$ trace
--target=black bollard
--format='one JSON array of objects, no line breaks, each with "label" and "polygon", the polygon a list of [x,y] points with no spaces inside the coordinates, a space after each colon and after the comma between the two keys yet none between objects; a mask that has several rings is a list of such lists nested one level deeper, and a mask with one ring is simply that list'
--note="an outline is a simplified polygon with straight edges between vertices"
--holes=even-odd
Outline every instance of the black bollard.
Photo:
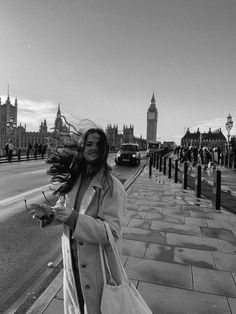
[{"label": "black bollard", "polygon": [[21,161],[21,149],[19,149],[18,152],[18,161]]},{"label": "black bollard", "polygon": [[220,170],[216,170],[214,173],[214,181],[213,190],[213,194],[215,194],[214,205],[215,203],[215,208],[216,210],[220,210],[221,204],[221,172]]},{"label": "black bollard", "polygon": [[172,158],[169,158],[168,169],[168,178],[171,178],[171,172],[172,162]]},{"label": "black bollard", "polygon": [[158,170],[159,164],[159,155],[156,155],[156,170]]},{"label": "black bollard", "polygon": [[197,174],[195,178],[195,194],[199,199],[201,196],[201,177],[202,169],[201,165],[198,165],[197,168]]},{"label": "black bollard", "polygon": [[178,160],[175,160],[175,177],[174,182],[177,183],[178,181]]},{"label": "black bollard", "polygon": [[162,158],[163,157],[159,156],[159,171],[162,172]]},{"label": "black bollard", "polygon": [[187,189],[187,174],[188,166],[187,162],[184,162],[184,169],[182,179],[182,184],[184,189]]},{"label": "black bollard", "polygon": [[153,163],[152,165],[155,169],[156,161],[156,155],[157,154],[153,153]]},{"label": "black bollard", "polygon": [[163,174],[166,175],[166,157],[164,157],[163,164]]},{"label": "black bollard", "polygon": [[150,155],[149,162],[149,178],[151,178],[152,174],[152,158]]},{"label": "black bollard", "polygon": [[27,149],[27,157],[26,155],[28,161],[29,159],[29,149]]}]

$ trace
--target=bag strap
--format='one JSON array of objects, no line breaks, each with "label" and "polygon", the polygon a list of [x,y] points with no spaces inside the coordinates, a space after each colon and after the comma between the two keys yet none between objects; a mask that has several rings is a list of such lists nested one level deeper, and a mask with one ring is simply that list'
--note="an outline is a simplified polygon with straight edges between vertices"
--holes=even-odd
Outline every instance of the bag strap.
[{"label": "bag strap", "polygon": [[106,253],[101,244],[99,244],[99,252],[101,264],[103,279],[104,283],[107,283],[105,268],[105,265],[108,271],[109,277],[109,282],[114,284],[115,286],[115,281],[112,276],[108,261]]},{"label": "bag strap", "polygon": [[[128,283],[129,281],[128,277],[125,271],[121,260],[120,255],[115,244],[115,240],[109,225],[105,220],[104,223],[106,230],[107,235],[113,252],[117,263],[121,272],[123,278],[121,278],[122,280]],[[105,251],[104,253],[106,254]]]}]

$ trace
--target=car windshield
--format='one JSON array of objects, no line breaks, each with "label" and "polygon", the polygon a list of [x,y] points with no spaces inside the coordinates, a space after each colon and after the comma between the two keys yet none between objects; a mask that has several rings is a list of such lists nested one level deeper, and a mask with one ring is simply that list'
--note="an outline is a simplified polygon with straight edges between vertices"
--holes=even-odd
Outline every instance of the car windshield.
[{"label": "car windshield", "polygon": [[159,148],[159,144],[149,144],[148,148],[151,149],[158,149]]},{"label": "car windshield", "polygon": [[135,145],[122,145],[121,148],[123,151],[138,151],[138,147]]}]

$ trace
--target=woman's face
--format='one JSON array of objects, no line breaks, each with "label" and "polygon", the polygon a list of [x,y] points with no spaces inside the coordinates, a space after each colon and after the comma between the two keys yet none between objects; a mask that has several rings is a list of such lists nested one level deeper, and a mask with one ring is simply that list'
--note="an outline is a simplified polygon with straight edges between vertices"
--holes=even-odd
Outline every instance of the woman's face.
[{"label": "woman's face", "polygon": [[99,152],[99,147],[100,135],[97,133],[92,133],[90,134],[89,134],[86,141],[84,145],[83,156],[87,163],[89,163],[93,162],[100,157]]}]

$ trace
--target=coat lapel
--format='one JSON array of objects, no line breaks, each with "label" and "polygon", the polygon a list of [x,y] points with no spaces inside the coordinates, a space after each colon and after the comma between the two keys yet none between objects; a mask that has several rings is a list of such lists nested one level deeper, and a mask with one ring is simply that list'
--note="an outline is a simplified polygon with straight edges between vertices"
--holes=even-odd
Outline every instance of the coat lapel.
[{"label": "coat lapel", "polygon": [[100,188],[102,188],[101,184],[101,180],[99,172],[98,174],[94,176],[94,177],[90,183],[88,188],[85,193],[81,202],[80,211],[81,214],[85,214],[94,197],[96,192],[96,188],[102,189]]},{"label": "coat lapel", "polygon": [[79,176],[79,177],[72,189],[68,194],[67,201],[69,205],[71,208],[75,208],[75,206],[77,195],[81,181],[81,176]]}]

